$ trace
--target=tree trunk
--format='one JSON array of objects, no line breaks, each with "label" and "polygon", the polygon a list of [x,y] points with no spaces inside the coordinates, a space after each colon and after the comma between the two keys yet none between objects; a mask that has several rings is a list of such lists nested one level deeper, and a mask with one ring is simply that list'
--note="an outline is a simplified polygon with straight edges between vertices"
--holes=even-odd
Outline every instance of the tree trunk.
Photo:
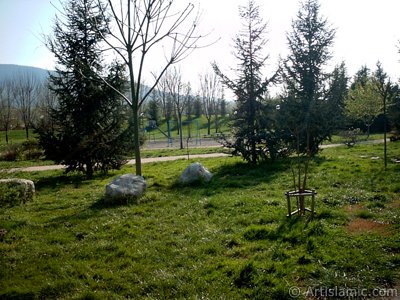
[{"label": "tree trunk", "polygon": [[7,125],[5,129],[6,144],[10,143],[9,142],[8,127]]},{"label": "tree trunk", "polygon": [[134,126],[133,124],[134,136],[134,151],[135,157],[136,175],[137,175],[141,176],[142,174],[141,157],[140,144],[140,139],[139,132],[140,134],[139,125],[139,118],[137,109],[133,109],[133,120]]},{"label": "tree trunk", "polygon": [[91,160],[87,160],[86,165],[86,177],[89,179],[93,178],[93,173],[94,173],[93,169],[93,165]]},{"label": "tree trunk", "polygon": [[179,130],[180,144],[180,149],[184,149],[183,140],[182,119],[182,117],[181,113],[178,113],[178,126]]}]

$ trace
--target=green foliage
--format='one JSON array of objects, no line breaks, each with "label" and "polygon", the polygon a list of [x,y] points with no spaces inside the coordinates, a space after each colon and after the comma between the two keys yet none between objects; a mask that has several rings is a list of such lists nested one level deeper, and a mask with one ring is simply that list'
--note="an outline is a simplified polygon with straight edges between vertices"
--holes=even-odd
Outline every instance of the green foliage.
[{"label": "green foliage", "polygon": [[372,125],[373,122],[382,111],[381,110],[382,106],[379,95],[374,86],[372,82],[370,76],[366,82],[355,82],[354,89],[350,89],[348,96],[346,100],[346,114],[350,119],[362,121],[364,125],[368,128]]},{"label": "green foliage", "polygon": [[55,55],[58,61],[58,66],[55,74],[50,75],[50,87],[58,98],[58,105],[50,114],[50,124],[42,124],[37,130],[40,142],[45,150],[46,157],[66,166],[66,171],[80,171],[91,177],[94,171],[99,170],[106,172],[110,169],[119,168],[125,163],[125,156],[132,148],[132,139],[131,130],[128,121],[129,117],[118,94],[115,89],[123,90],[124,82],[124,68],[116,62],[106,69],[101,64],[102,60],[100,46],[100,41],[107,32],[107,21],[96,1],[69,1],[64,8],[66,20],[63,24],[58,18],[55,23],[54,38],[48,41],[49,48]]},{"label": "green foliage", "polygon": [[[328,84],[327,79],[329,78],[323,70],[331,56],[330,50],[335,36],[335,30],[331,29],[327,21],[320,16],[320,7],[317,0],[306,0],[302,5],[292,25],[292,31],[287,36],[290,52],[284,66],[284,81],[286,88],[286,93],[280,106],[279,122],[286,133],[287,141],[291,148],[299,153],[307,153],[313,155],[317,153],[320,145],[332,132],[330,104],[325,89]],[[330,101],[338,103],[341,97],[339,90]],[[342,70],[338,72],[338,81],[344,81]]]},{"label": "green foliage", "polygon": [[268,117],[264,113],[265,107],[263,103],[264,94],[267,92],[268,85],[276,81],[278,75],[277,71],[270,79],[264,79],[262,72],[267,58],[262,52],[266,44],[264,36],[266,31],[266,25],[260,15],[259,8],[254,1],[249,1],[247,6],[240,7],[240,15],[244,23],[244,28],[237,36],[235,40],[236,58],[239,60],[236,80],[231,80],[220,71],[219,67],[215,63],[213,66],[216,73],[227,87],[232,90],[237,98],[236,103],[235,111],[232,117],[233,142],[229,139],[225,138],[225,145],[233,150],[233,155],[240,155],[248,162],[255,164],[259,161],[265,159],[268,153],[275,153],[274,144],[270,135],[274,135],[274,130],[271,125],[267,122]]}]

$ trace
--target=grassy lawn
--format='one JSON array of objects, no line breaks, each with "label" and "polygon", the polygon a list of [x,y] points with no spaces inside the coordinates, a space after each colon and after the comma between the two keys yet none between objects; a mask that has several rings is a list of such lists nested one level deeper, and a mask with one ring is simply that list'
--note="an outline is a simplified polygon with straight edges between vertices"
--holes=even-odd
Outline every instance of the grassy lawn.
[{"label": "grassy lawn", "polygon": [[[123,206],[103,206],[104,185],[118,174],[133,172],[133,165],[88,181],[77,175],[64,175],[59,171],[15,174],[15,176],[32,179],[38,191],[34,201],[18,207],[0,209],[0,227],[8,231],[0,241],[0,299],[246,299],[290,299],[290,287],[299,287],[303,292],[310,288],[363,288],[367,289],[399,287],[400,243],[400,165],[390,161],[387,172],[383,171],[383,159],[370,159],[383,153],[382,145],[357,145],[349,150],[346,146],[324,150],[312,163],[309,186],[318,191],[315,217],[286,217],[287,210],[284,192],[291,189],[290,159],[250,167],[237,158],[224,158],[200,160],[215,175],[210,184],[184,188],[175,182],[189,162],[185,160],[144,165],[144,174],[149,186],[145,197],[138,202]],[[400,158],[400,143],[389,143],[389,158]]]}]

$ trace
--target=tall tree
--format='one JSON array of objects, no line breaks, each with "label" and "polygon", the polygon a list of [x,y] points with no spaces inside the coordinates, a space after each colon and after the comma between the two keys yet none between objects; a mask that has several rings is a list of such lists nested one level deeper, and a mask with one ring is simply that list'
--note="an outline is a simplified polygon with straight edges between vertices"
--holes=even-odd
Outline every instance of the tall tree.
[{"label": "tall tree", "polygon": [[[128,69],[130,88],[130,97],[128,97],[116,87],[112,87],[118,91],[128,104],[132,111],[135,153],[136,174],[141,176],[142,172],[141,156],[139,138],[139,111],[143,103],[151,93],[170,66],[182,60],[194,49],[201,36],[196,34],[198,22],[198,16],[194,17],[193,21],[189,22],[195,7],[192,3],[186,4],[182,10],[174,11],[174,4],[178,1],[152,0],[121,0],[118,5],[114,0],[107,0],[110,13],[109,17],[116,31],[111,30],[112,25],[107,29],[111,34],[110,38],[103,39],[123,60]],[[141,96],[141,84],[145,75],[146,63],[152,51],[163,49],[166,60],[162,69],[157,74],[153,73],[154,81],[150,86],[149,90]],[[103,7],[104,15],[108,9]]]},{"label": "tall tree", "polygon": [[237,35],[235,39],[235,57],[239,62],[236,71],[237,75],[237,79],[231,79],[225,75],[215,63],[213,65],[214,70],[221,80],[223,84],[233,91],[236,97],[236,111],[233,117],[232,127],[234,138],[233,142],[227,142],[227,146],[234,148],[234,153],[239,154],[247,161],[255,164],[259,159],[264,157],[266,151],[265,128],[261,123],[263,110],[262,107],[263,95],[266,93],[268,85],[277,80],[278,72],[270,78],[264,79],[262,73],[265,63],[268,58],[264,53],[264,47],[267,41],[264,37],[266,30],[266,24],[260,15],[259,6],[252,0],[248,0],[248,6],[239,6],[239,14],[243,22],[243,28]]},{"label": "tall tree", "polygon": [[[320,6],[318,0],[305,0],[301,5],[296,19],[292,20],[292,30],[287,35],[289,54],[284,66],[284,81],[286,89],[286,94],[280,106],[279,116],[286,132],[283,136],[289,140],[290,148],[297,153],[297,163],[292,165],[293,181],[295,190],[305,191],[307,186],[309,159],[318,152],[320,143],[330,135],[330,115],[327,96],[325,88],[328,84],[329,74],[324,72],[324,68],[331,57],[331,49],[336,31],[330,28],[327,20],[320,16]],[[299,197],[300,207],[304,207],[304,196]]]},{"label": "tall tree", "polygon": [[106,171],[111,168],[119,168],[125,161],[124,156],[128,151],[126,142],[128,133],[123,126],[127,119],[124,113],[122,102],[117,93],[102,81],[98,81],[98,74],[104,74],[105,79],[122,90],[125,82],[123,68],[115,63],[108,71],[103,68],[100,46],[101,36],[107,32],[106,19],[104,19],[96,0],[71,0],[64,5],[64,12],[63,21],[57,17],[54,27],[54,37],[49,37],[47,45],[57,59],[56,73],[50,75],[50,87],[58,99],[58,105],[50,114],[54,127],[38,128],[41,143],[47,156],[57,162],[67,166],[67,171],[80,171],[85,173],[87,177],[91,177],[96,170]]}]

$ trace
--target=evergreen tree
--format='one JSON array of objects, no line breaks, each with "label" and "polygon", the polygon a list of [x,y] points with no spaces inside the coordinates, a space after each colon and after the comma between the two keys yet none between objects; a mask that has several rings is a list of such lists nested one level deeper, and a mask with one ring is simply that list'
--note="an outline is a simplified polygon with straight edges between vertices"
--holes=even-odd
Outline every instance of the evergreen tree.
[{"label": "evergreen tree", "polygon": [[267,86],[277,78],[277,73],[270,79],[264,79],[262,73],[265,63],[268,58],[264,53],[266,24],[260,15],[259,8],[253,0],[250,0],[247,7],[242,6],[239,8],[240,16],[243,20],[244,28],[236,37],[235,41],[236,57],[239,62],[236,72],[239,77],[235,80],[231,80],[221,72],[217,65],[213,64],[214,70],[221,79],[224,85],[231,89],[236,96],[236,107],[233,116],[232,125],[234,140],[233,142],[224,141],[227,146],[234,149],[234,154],[239,154],[248,162],[255,163],[265,156],[268,150],[267,138],[268,132],[266,124],[262,124],[263,116],[263,96],[267,90]]},{"label": "evergreen tree", "polygon": [[347,75],[347,69],[343,61],[340,65],[336,66],[334,70],[331,75],[327,97],[327,110],[330,115],[327,119],[328,123],[327,122],[329,134],[332,134],[335,130],[344,128],[346,123],[345,118],[345,100],[347,96],[348,90],[348,85],[349,79]]},{"label": "evergreen tree", "polygon": [[306,0],[301,6],[296,19],[292,23],[292,31],[287,36],[290,53],[285,64],[284,80],[287,92],[281,105],[281,115],[283,123],[290,132],[291,139],[290,142],[295,150],[300,153],[306,153],[313,155],[317,153],[320,143],[329,136],[329,120],[331,116],[327,103],[327,95],[325,89],[329,78],[329,74],[324,73],[323,68],[331,57],[330,48],[333,42],[335,31],[329,27],[326,19],[321,18],[320,13],[320,7],[317,0]]},{"label": "evergreen tree", "polygon": [[64,5],[64,22],[57,18],[54,27],[54,37],[48,39],[48,47],[58,60],[55,74],[50,74],[50,89],[54,91],[58,99],[58,104],[50,115],[53,124],[52,128],[38,128],[40,142],[44,148],[47,157],[58,163],[66,165],[66,171],[80,171],[85,173],[87,177],[91,177],[96,170],[106,171],[111,168],[118,168],[125,162],[124,157],[128,150],[129,131],[126,129],[127,119],[122,102],[118,97],[117,92],[104,83],[96,74],[104,74],[104,79],[115,87],[123,89],[125,81],[123,68],[117,62],[107,70],[103,69],[100,47],[99,43],[103,35],[107,34],[106,25],[107,20],[103,19],[96,0],[71,0]]}]

